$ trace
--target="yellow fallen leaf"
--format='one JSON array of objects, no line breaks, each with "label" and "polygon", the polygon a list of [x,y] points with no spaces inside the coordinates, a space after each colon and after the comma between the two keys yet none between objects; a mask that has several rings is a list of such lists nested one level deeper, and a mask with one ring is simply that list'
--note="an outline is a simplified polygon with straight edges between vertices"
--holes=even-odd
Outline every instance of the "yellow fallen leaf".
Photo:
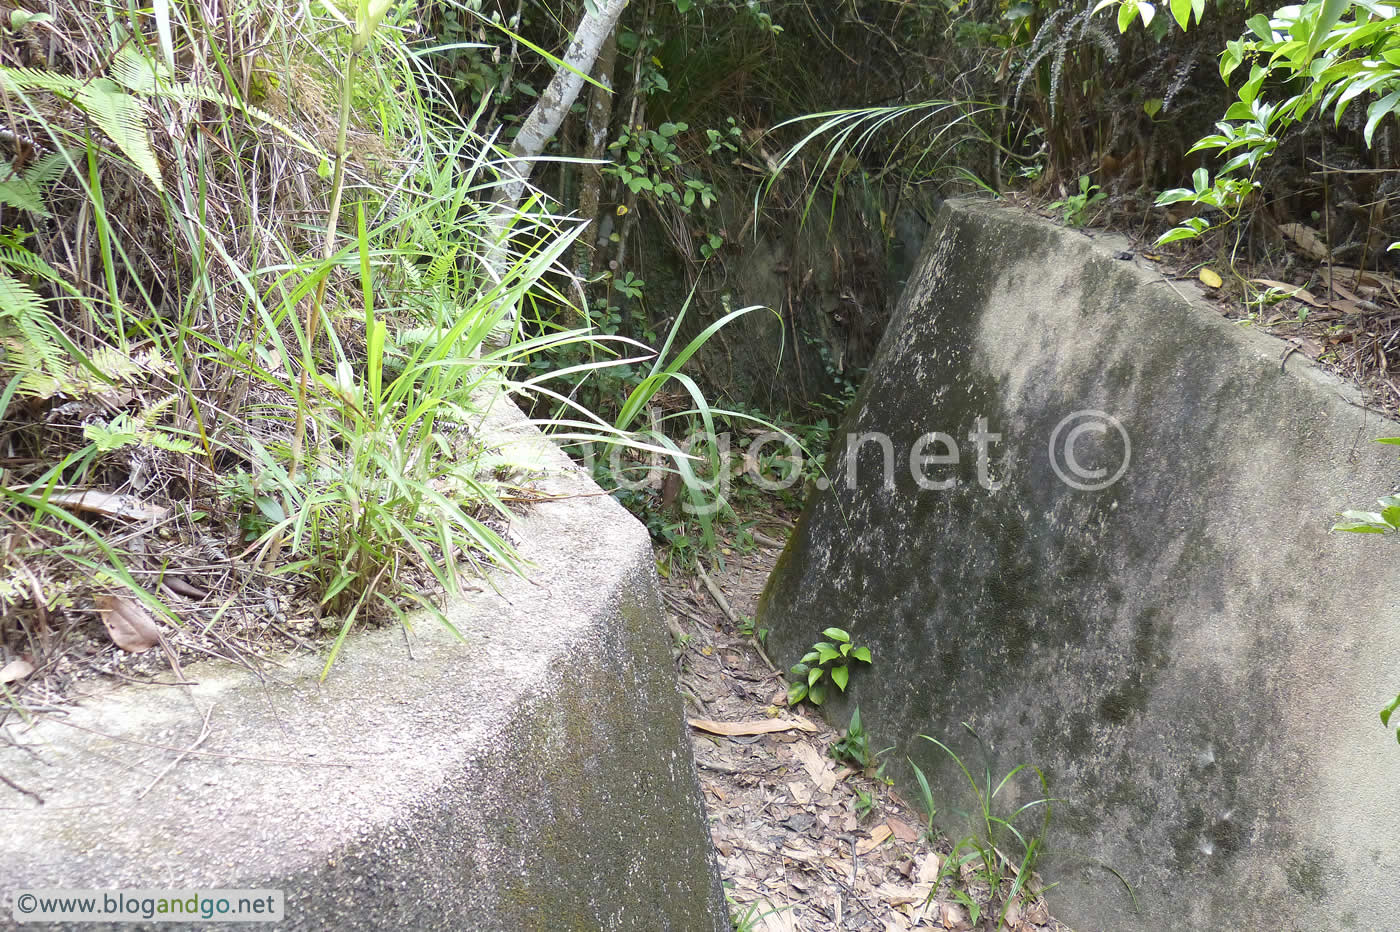
[{"label": "yellow fallen leaf", "polygon": [[1208,268],[1202,268],[1199,273],[1199,277],[1200,281],[1210,288],[1217,289],[1221,287],[1223,282],[1219,274]]},{"label": "yellow fallen leaf", "polygon": [[892,836],[892,832],[888,826],[882,823],[872,831],[870,838],[857,843],[856,848],[857,855],[864,855],[872,851],[885,841]]},{"label": "yellow fallen leaf", "polygon": [[796,729],[806,730],[804,723],[788,719],[769,719],[744,722],[721,722],[712,720],[691,718],[687,720],[691,727],[717,735],[732,736],[747,736],[786,731]]}]

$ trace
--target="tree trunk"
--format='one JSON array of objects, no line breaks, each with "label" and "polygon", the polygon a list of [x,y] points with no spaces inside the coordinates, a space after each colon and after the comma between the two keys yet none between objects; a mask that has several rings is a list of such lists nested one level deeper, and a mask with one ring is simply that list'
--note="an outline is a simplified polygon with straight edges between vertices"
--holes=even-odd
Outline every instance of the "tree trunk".
[{"label": "tree trunk", "polygon": [[[605,157],[613,106],[612,82],[617,55],[616,28],[607,38],[599,54],[594,77],[604,88],[594,87],[591,91],[585,129],[584,159],[599,160]],[[593,222],[593,230],[599,230],[601,192],[603,177],[600,165],[586,164],[581,167],[579,206],[580,217]],[[580,278],[586,281],[593,273],[592,261],[597,243],[593,235],[580,238],[576,245],[574,267]]]},{"label": "tree trunk", "polygon": [[[533,168],[533,160],[541,154],[550,137],[554,135],[575,101],[607,38],[612,34],[627,0],[594,0],[586,5],[586,11],[562,60],[568,67],[560,66],[520,129],[506,159],[500,164],[501,182],[494,193],[485,266],[487,272],[497,283],[504,278],[509,260],[508,236],[511,219],[522,198]],[[506,343],[515,327],[518,309],[512,307],[491,336],[491,342]]]},{"label": "tree trunk", "polygon": [[502,164],[503,182],[494,201],[506,212],[515,208],[520,201],[533,167],[533,160],[540,155],[576,99],[584,83],[583,75],[591,71],[604,43],[612,33],[627,0],[597,0],[594,12],[586,12],[563,59],[569,67],[560,67],[523,124],[509,150],[511,157]]}]

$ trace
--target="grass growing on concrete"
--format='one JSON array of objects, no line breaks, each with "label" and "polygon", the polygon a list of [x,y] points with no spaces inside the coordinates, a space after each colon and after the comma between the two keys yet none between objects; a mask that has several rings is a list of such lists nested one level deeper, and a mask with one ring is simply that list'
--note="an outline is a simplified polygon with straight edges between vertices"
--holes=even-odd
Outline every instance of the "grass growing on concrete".
[{"label": "grass growing on concrete", "polygon": [[[484,407],[507,391],[546,392],[537,380],[513,382],[515,370],[562,347],[592,342],[604,366],[618,356],[587,329],[526,332],[514,310],[535,301],[563,303],[564,256],[579,228],[531,194],[503,220],[493,198],[499,153],[489,128],[455,116],[427,58],[412,6],[364,0],[346,7],[278,1],[233,5],[215,18],[201,4],[157,3],[149,11],[114,3],[48,0],[41,13],[10,17],[0,38],[0,72],[13,170],[0,187],[0,408],[6,412],[0,502],[7,543],[0,557],[0,663],[12,684],[58,672],[69,675],[75,638],[116,664],[96,621],[125,652],[174,647],[236,658],[262,641],[294,642],[334,632],[330,663],[357,619],[393,617],[457,588],[458,565],[522,567],[504,536],[505,503],[521,481],[479,432]],[[582,412],[574,434],[631,444],[631,435]],[[192,627],[216,640],[194,643]]]}]

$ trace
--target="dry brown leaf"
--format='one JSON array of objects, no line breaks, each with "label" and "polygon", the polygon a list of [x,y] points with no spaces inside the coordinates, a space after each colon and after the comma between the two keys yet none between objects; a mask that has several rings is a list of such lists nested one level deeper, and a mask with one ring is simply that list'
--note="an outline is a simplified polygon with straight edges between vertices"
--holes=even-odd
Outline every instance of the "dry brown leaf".
[{"label": "dry brown leaf", "polygon": [[0,669],[0,683],[11,683],[25,678],[33,673],[35,669],[33,664],[23,659],[14,659]]},{"label": "dry brown leaf", "polygon": [[808,785],[799,781],[794,781],[786,784],[786,785],[795,802],[801,805],[805,806],[811,803],[812,797],[811,787]]},{"label": "dry brown leaf", "polygon": [[1286,223],[1279,226],[1280,230],[1287,236],[1294,241],[1296,245],[1315,260],[1321,261],[1327,259],[1328,251],[1315,230],[1305,225],[1298,223]]},{"label": "dry brown leaf", "polygon": [[768,719],[743,722],[722,722],[705,719],[696,719],[692,718],[687,720],[692,727],[717,735],[728,736],[751,736],[798,729],[807,730],[802,723],[792,719]]},{"label": "dry brown leaf", "polygon": [[890,906],[912,905],[923,902],[926,897],[926,893],[922,893],[913,887],[890,883],[884,883],[875,889],[874,893]]},{"label": "dry brown leaf", "polygon": [[934,852],[929,852],[919,859],[914,878],[920,883],[925,884],[933,883],[938,877],[941,861],[940,856]]},{"label": "dry brown leaf", "polygon": [[118,595],[99,595],[96,600],[103,623],[111,639],[120,649],[134,653],[144,652],[160,642],[159,628],[142,606],[132,598]]},{"label": "dry brown leaf", "polygon": [[834,788],[836,781],[834,767],[813,745],[807,742],[794,745],[793,752],[796,759],[802,763],[810,778],[822,793],[829,793]]},{"label": "dry brown leaf", "polygon": [[1253,278],[1250,282],[1264,285],[1284,291],[1290,297],[1301,301],[1315,307],[1321,307],[1325,306],[1313,294],[1303,287],[1265,278]]},{"label": "dry brown leaf", "polygon": [[945,929],[954,930],[960,930],[970,928],[966,912],[963,907],[955,903],[946,902],[941,905],[941,923]]},{"label": "dry brown leaf", "polygon": [[891,830],[898,840],[905,843],[916,843],[921,835],[920,831],[905,821],[891,817],[886,819],[885,823]]},{"label": "dry brown leaf", "polygon": [[857,855],[864,855],[874,850],[892,835],[890,828],[884,823],[873,829],[870,837],[857,843],[856,850]]},{"label": "dry brown leaf", "polygon": [[169,512],[168,508],[147,503],[132,495],[117,494],[96,490],[89,490],[80,492],[53,492],[47,501],[78,511],[85,511],[134,521],[159,520]]}]

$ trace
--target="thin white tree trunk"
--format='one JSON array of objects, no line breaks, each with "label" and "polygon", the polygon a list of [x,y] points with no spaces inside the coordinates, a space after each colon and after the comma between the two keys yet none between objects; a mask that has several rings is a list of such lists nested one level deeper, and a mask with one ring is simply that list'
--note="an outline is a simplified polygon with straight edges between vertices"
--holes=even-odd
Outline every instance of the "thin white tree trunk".
[{"label": "thin white tree trunk", "polygon": [[627,0],[595,0],[594,12],[586,12],[563,59],[569,67],[560,67],[523,124],[509,150],[511,157],[502,167],[504,181],[496,195],[495,202],[508,212],[519,203],[533,168],[533,160],[541,154],[575,101],[604,43],[615,27]]},{"label": "thin white tree trunk", "polygon": [[[488,273],[498,282],[504,277],[509,257],[506,239],[511,219],[522,198],[536,159],[573,105],[605,41],[614,28],[628,0],[584,0],[585,13],[563,58],[568,67],[558,67],[550,83],[540,96],[509,149],[509,157],[500,167],[502,182],[496,189],[490,214],[491,238],[487,260]],[[512,309],[502,324],[514,330],[517,309]]]}]

